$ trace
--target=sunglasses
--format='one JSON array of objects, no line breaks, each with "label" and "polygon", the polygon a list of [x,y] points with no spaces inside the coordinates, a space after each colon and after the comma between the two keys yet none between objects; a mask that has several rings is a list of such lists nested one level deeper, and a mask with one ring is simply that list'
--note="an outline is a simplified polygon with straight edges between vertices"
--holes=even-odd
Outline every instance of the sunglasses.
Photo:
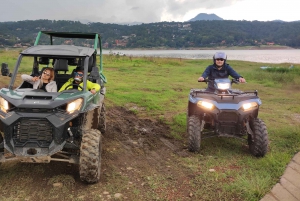
[{"label": "sunglasses", "polygon": [[224,61],[224,59],[220,58],[215,59],[218,61]]},{"label": "sunglasses", "polygon": [[45,72],[42,73],[48,76],[50,76],[50,74]]},{"label": "sunglasses", "polygon": [[84,74],[80,73],[75,72],[75,76],[83,77],[83,75]]}]

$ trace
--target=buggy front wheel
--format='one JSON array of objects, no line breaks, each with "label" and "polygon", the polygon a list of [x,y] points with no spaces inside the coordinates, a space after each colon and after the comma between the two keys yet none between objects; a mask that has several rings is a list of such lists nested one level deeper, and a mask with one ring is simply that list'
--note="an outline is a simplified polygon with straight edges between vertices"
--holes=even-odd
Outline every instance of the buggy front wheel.
[{"label": "buggy front wheel", "polygon": [[94,129],[85,130],[82,136],[82,140],[80,150],[79,170],[80,178],[81,180],[88,183],[94,183],[98,182],[100,178],[101,158],[101,132],[98,130]]}]

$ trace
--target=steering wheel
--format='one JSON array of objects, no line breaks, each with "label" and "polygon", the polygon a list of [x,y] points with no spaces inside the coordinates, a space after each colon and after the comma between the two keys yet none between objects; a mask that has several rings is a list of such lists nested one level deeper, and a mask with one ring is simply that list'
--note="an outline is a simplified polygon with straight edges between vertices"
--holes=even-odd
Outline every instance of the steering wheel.
[{"label": "steering wheel", "polygon": [[67,89],[69,88],[67,87],[73,86],[77,86],[78,89],[78,87],[82,89],[80,90],[83,90],[83,87],[78,84],[74,83],[70,84],[64,88],[67,90],[73,90],[74,88]]}]

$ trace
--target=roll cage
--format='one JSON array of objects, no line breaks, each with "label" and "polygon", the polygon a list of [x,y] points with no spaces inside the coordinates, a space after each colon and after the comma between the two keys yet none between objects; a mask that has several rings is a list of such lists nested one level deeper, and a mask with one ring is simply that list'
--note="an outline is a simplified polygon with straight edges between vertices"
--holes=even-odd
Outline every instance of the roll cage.
[{"label": "roll cage", "polygon": [[[97,55],[99,55],[99,74],[104,83],[108,82],[107,81],[107,80],[103,73],[103,66],[102,47],[102,43],[100,34],[96,33],[92,33],[72,32],[63,32],[45,31],[40,31],[37,35],[34,45],[35,46],[40,45],[41,41],[42,40],[40,40],[42,36],[48,36],[50,44],[52,46],[55,38],[60,38],[87,39],[92,39],[94,40],[94,44],[93,47]],[[99,48],[99,53],[98,51]]]}]

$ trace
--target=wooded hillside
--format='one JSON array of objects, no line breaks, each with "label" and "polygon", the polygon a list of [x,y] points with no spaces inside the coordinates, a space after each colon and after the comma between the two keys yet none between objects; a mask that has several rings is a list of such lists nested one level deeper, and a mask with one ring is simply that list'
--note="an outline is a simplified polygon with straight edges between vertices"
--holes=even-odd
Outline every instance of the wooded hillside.
[{"label": "wooded hillside", "polygon": [[[103,48],[176,48],[176,49],[185,48],[213,47],[220,46],[243,46],[277,45],[284,45],[296,48],[300,46],[300,21],[294,22],[277,22],[273,21],[268,22],[256,21],[231,21],[225,20],[182,22],[163,22],[135,25],[129,25],[107,24],[97,22],[93,23],[85,24],[75,21],[36,20],[32,21],[7,22],[0,22],[0,47],[16,47],[29,46],[33,45],[37,33],[41,30],[84,32],[98,32],[102,37]],[[79,45],[93,45],[86,41]],[[78,44],[78,41],[72,41],[68,40],[68,43]],[[66,41],[59,41],[62,43],[66,43]]]}]

